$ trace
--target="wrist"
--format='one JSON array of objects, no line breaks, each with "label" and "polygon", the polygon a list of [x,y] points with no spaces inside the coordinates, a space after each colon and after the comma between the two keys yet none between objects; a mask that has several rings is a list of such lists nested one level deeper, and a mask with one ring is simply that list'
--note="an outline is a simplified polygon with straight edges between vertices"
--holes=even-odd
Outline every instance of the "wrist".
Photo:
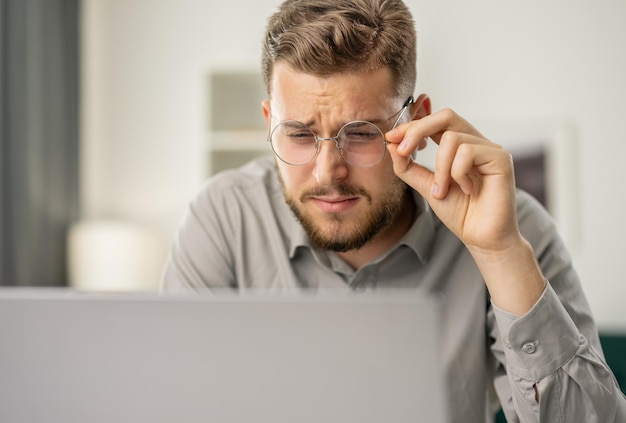
[{"label": "wrist", "polygon": [[495,250],[473,247],[468,248],[478,267],[484,279],[494,304],[503,310],[518,315],[523,315],[531,309],[544,291],[546,282],[538,264],[531,245],[520,235],[517,240],[508,244],[506,248]]}]

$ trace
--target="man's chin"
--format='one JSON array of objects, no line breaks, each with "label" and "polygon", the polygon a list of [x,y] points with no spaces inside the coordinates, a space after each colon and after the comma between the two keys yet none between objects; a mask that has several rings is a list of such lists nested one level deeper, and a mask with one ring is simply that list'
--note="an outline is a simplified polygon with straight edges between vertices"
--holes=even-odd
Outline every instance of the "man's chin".
[{"label": "man's chin", "polygon": [[345,252],[359,249],[375,238],[377,234],[392,223],[401,206],[401,201],[395,202],[391,200],[402,199],[402,195],[385,197],[378,207],[361,204],[344,212],[336,213],[325,213],[305,202],[296,201],[285,193],[286,202],[308,235],[314,247],[337,252]]},{"label": "man's chin", "polygon": [[300,221],[308,235],[314,247],[335,252],[345,252],[361,248],[372,238],[371,233],[363,233],[362,228],[354,227],[348,228],[346,222],[329,222],[325,225],[313,224],[309,221]]},{"label": "man's chin", "polygon": [[358,249],[367,243],[367,240],[347,239],[333,239],[325,237],[320,237],[309,234],[309,236],[314,247],[325,250],[341,253],[349,251]]}]

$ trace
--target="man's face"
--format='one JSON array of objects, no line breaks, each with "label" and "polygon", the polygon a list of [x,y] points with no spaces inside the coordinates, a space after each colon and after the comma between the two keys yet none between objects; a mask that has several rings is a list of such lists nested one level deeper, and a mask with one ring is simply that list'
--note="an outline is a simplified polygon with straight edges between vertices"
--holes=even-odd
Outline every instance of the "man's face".
[{"label": "man's face", "polygon": [[[342,158],[333,141],[320,141],[319,153],[311,162],[300,166],[293,166],[276,159],[276,164],[286,201],[300,221],[315,245],[321,248],[342,252],[358,249],[393,228],[394,223],[408,200],[406,185],[394,174],[389,153],[375,166],[364,168],[350,165]],[[285,120],[295,120],[306,124],[320,137],[334,137],[345,123],[356,120],[370,121],[378,125],[383,132],[390,130],[405,99],[393,95],[390,72],[387,67],[373,72],[350,74],[338,74],[322,78],[299,72],[282,63],[277,63],[273,69],[271,101],[263,104],[264,113],[270,129]]]}]

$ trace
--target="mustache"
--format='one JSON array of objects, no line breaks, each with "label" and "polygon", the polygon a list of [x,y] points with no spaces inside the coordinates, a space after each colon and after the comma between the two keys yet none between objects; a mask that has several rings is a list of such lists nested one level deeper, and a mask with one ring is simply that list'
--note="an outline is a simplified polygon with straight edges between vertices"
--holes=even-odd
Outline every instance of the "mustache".
[{"label": "mustache", "polygon": [[300,196],[300,201],[303,202],[307,197],[318,196],[329,196],[334,194],[341,196],[361,196],[365,198],[369,204],[371,201],[371,196],[363,187],[346,184],[341,184],[330,188],[324,187],[311,187],[303,190]]}]

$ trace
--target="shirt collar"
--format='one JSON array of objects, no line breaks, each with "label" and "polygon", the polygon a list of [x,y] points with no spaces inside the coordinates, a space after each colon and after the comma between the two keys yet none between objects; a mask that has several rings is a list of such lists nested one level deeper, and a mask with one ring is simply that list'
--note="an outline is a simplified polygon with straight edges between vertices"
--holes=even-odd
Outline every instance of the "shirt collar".
[{"label": "shirt collar", "polygon": [[412,249],[422,264],[426,264],[430,258],[431,253],[437,227],[441,224],[428,204],[416,191],[413,191],[413,196],[417,209],[417,217],[410,229],[397,244],[406,246]]},{"label": "shirt collar", "polygon": [[277,171],[273,172],[271,191],[271,200],[274,207],[274,211],[278,220],[281,224],[283,232],[283,236],[289,246],[289,258],[293,259],[299,247],[313,248],[306,232],[290,208],[286,203],[284,195],[278,179]]}]

